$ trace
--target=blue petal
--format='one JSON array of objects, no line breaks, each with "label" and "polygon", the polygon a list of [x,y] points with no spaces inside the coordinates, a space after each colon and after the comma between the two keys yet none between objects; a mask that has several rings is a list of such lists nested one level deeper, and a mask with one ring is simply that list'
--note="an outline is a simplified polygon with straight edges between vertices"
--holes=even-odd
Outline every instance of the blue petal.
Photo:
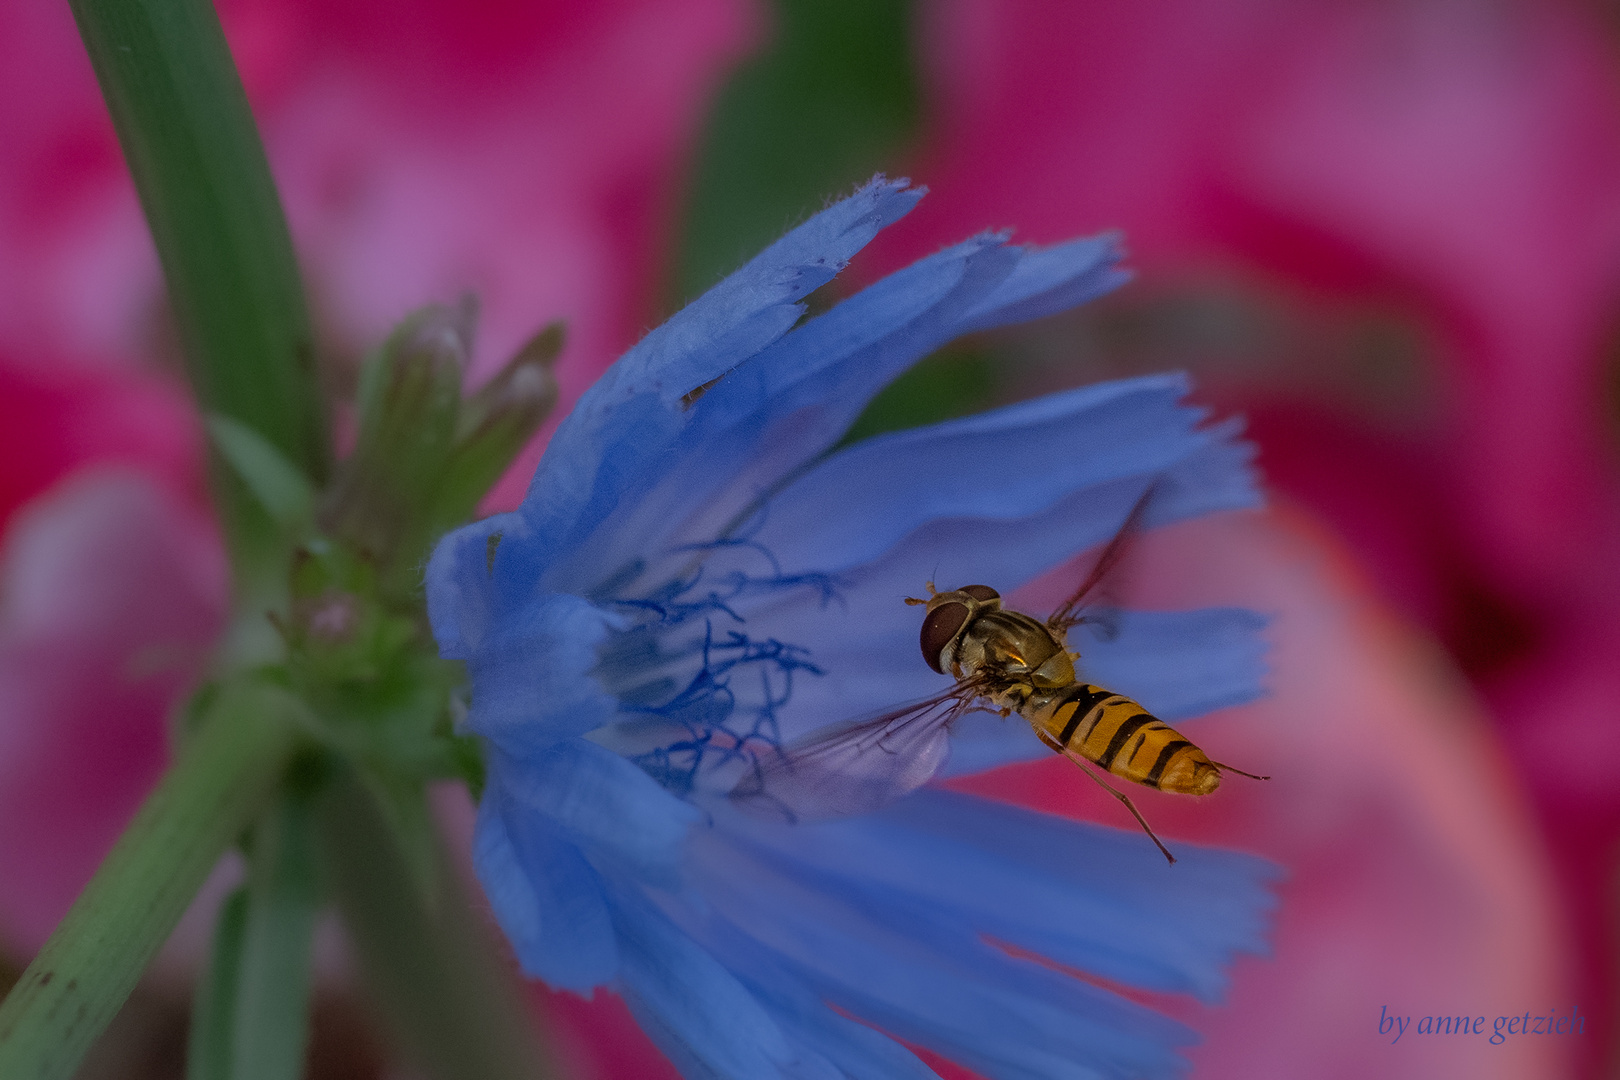
[{"label": "blue petal", "polygon": [[739,428],[764,453],[793,467],[836,442],[875,394],[929,352],[967,332],[1019,320],[1015,313],[1032,305],[1057,311],[1108,291],[1126,278],[1116,267],[1119,253],[1109,238],[1079,240],[1046,250],[1009,246],[1003,237],[987,234],[946,249],[887,277],[794,331],[714,389],[700,404],[701,428],[708,441],[721,430]]},{"label": "blue petal", "polygon": [[664,475],[668,447],[686,422],[682,398],[746,361],[788,330],[803,314],[798,300],[833,277],[879,230],[909,211],[922,192],[905,190],[907,182],[878,180],[802,224],[642,340],[586,392],[553,436],[520,510],[536,531],[534,541],[543,555],[568,548],[568,540],[596,526],[634,484]]},{"label": "blue petal", "polygon": [[1044,252],[1006,246],[1002,237],[986,235],[961,243],[892,275],[795,330],[709,391],[692,410],[694,417],[669,463],[679,482],[648,494],[628,531],[642,551],[681,522],[679,535],[686,543],[714,538],[753,501],[838,440],[876,392],[923,356],[969,329],[1005,322],[1009,312],[1083,300],[1111,288],[1124,276],[1113,267],[1119,253],[1108,239],[1077,241]]},{"label": "blue petal", "polygon": [[1116,265],[1123,257],[1120,235],[1112,233],[1074,240],[1044,249],[1025,247],[1019,264],[992,296],[963,315],[958,334],[967,334],[1028,321],[1059,313],[1102,295],[1129,280],[1130,274]]},{"label": "blue petal", "polygon": [[[524,606],[515,605],[484,634],[466,660],[473,687],[468,726],[514,756],[539,754],[555,744],[598,728],[611,719],[619,705],[589,673],[596,667],[598,646],[615,627],[610,616],[576,595],[554,594],[534,597]],[[451,545],[466,547],[458,537],[441,544],[441,552]]]},{"label": "blue petal", "polygon": [[848,1080],[937,1080],[937,1074],[892,1038],[832,1011],[796,968],[771,950],[705,908],[703,915],[684,912],[709,951],[745,985],[759,1002],[765,1006],[789,1039],[833,1062]]},{"label": "blue petal", "polygon": [[1081,670],[1090,681],[1127,693],[1165,720],[1180,721],[1257,698],[1262,692],[1267,646],[1262,634],[1269,620],[1253,611],[1234,608],[1212,608],[1181,612],[1120,611],[1116,636],[1097,637],[1082,627],[1073,633],[1073,646],[1082,653]]},{"label": "blue petal", "polygon": [[773,952],[778,962],[831,1003],[899,1037],[925,1045],[989,1077],[1018,1078],[1171,1075],[1185,1066],[1171,1046],[1191,1040],[1187,1029],[1114,994],[1011,955],[987,943],[958,911],[932,903],[933,880],[913,882],[909,892],[806,862],[795,850],[812,828],[782,826],[773,842],[744,842],[717,829],[694,837],[694,864],[707,906],[693,913],[689,931],[724,957],[741,965],[718,926],[723,922]]},{"label": "blue petal", "polygon": [[426,573],[425,588],[428,612],[440,653],[447,658],[465,659],[471,657],[486,634],[495,610],[490,562],[490,540],[523,523],[515,514],[495,515],[453,531],[441,539],[430,557]]},{"label": "blue petal", "polygon": [[835,1080],[840,1074],[820,1056],[792,1046],[768,1010],[714,956],[639,897],[626,893],[615,896],[614,914],[622,956],[620,990],[641,1026],[688,1080],[769,1080],[802,1077]]},{"label": "blue petal", "polygon": [[602,747],[582,739],[571,739],[540,753],[517,758],[499,753],[490,756],[488,784],[501,797],[502,812],[510,818],[541,814],[559,838],[582,849],[603,872],[626,873],[650,880],[668,883],[677,879],[687,831],[703,817],[698,810],[669,793],[634,764]]},{"label": "blue petal", "polygon": [[[1164,476],[1163,489],[1148,508],[1148,528],[1206,511],[1209,507],[1208,461],[1219,458],[1227,467],[1215,489],[1227,497],[1222,509],[1256,502],[1246,447],[1233,454],[1233,426],[1198,427],[1206,412],[1180,404],[1189,387],[1184,376],[1168,375],[1097,384],[957,420],[862,441],[819,464],[772,499],[755,539],[789,568],[811,567],[834,573],[873,561],[918,527],[942,519],[969,518],[1008,520],[1033,516],[1078,491],[1137,476],[1137,494],[1150,477]],[[1070,553],[1096,541],[1089,537],[1066,538]],[[1200,483],[1189,483],[1182,474],[1195,469]],[[1123,513],[1110,520],[1116,529]]]},{"label": "blue petal", "polygon": [[775,994],[756,988],[755,993],[771,1007],[781,1026],[791,1039],[838,1065],[840,1077],[850,1080],[938,1080],[937,1074],[907,1049],[884,1034],[832,1011],[798,978],[790,979],[797,990],[791,1003],[785,1001],[780,991],[790,978],[786,972],[771,987]]},{"label": "blue petal", "polygon": [[480,806],[473,847],[474,866],[500,926],[511,941],[524,974],[543,979],[553,987],[583,991],[610,981],[618,970],[618,949],[601,879],[576,848],[558,838],[543,819],[519,810],[514,814],[501,794],[493,789]]},{"label": "blue petal", "polygon": [[[1163,720],[1178,722],[1255,699],[1263,693],[1266,643],[1261,635],[1267,623],[1263,616],[1243,609],[1215,608],[1184,612],[1119,611],[1117,636],[1098,640],[1083,626],[1070,633],[1070,645],[1082,653],[1081,674],[1089,681],[1134,698]],[[1050,753],[1021,720],[1005,720],[992,714],[976,713],[960,718],[953,727],[951,756],[942,775],[964,775],[1016,761],[1036,759]]]},{"label": "blue petal", "polygon": [[[753,356],[765,343],[728,351],[725,344],[750,338],[745,329],[764,312],[777,312],[792,325],[803,312],[795,303],[816,288],[830,281],[877,233],[910,212],[927,189],[908,190],[908,179],[889,181],[879,176],[849,197],[834,203],[785,235],[645,337],[605,374],[583,402],[590,413],[601,403],[657,388],[670,406],[680,406],[682,397],[694,388],[729,371],[739,357]],[[726,352],[734,353],[729,365]]]},{"label": "blue petal", "polygon": [[538,894],[512,841],[493,798],[485,798],[479,807],[472,848],[475,869],[500,926],[522,955],[539,940],[541,920],[541,908]]},{"label": "blue petal", "polygon": [[1252,856],[1175,842],[1176,865],[1168,866],[1150,840],[1137,828],[1110,829],[936,789],[925,789],[875,814],[770,833],[765,825],[745,825],[752,841],[775,846],[796,859],[888,898],[898,911],[925,905],[965,936],[984,935],[1120,983],[1156,991],[1191,993],[1210,1003],[1227,989],[1225,970],[1237,952],[1262,953],[1274,898],[1267,886],[1279,876],[1276,866]]},{"label": "blue petal", "polygon": [[[790,334],[787,339],[734,370],[699,399],[676,430],[653,417],[637,416],[637,439],[661,445],[659,484],[644,485],[609,518],[601,518],[599,543],[608,547],[580,553],[612,570],[636,553],[652,553],[671,543],[711,541],[760,492],[837,438],[868,398],[898,372],[952,334],[947,330],[965,306],[973,306],[994,290],[1015,265],[1017,254],[994,237],[978,237],[906,268]],[[871,364],[855,364],[835,394],[819,384],[826,364],[874,355],[891,357],[888,371]],[[768,421],[795,412],[790,425]],[[614,451],[614,469],[625,455]]]}]

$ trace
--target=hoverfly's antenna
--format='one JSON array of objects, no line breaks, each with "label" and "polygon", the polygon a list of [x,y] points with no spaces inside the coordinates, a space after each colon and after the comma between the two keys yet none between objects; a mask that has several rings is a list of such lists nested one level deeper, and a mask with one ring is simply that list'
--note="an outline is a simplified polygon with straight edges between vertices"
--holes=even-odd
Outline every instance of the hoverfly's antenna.
[{"label": "hoverfly's antenna", "polygon": [[[926,605],[929,601],[929,599],[907,597],[903,600],[908,605],[913,606]],[[934,583],[931,579],[925,583],[929,594],[930,599],[938,593]]]},{"label": "hoverfly's antenna", "polygon": [[1233,772],[1253,779],[1265,781],[1272,779],[1268,776],[1258,775],[1243,771],[1222,763],[1210,761],[1218,770]]}]

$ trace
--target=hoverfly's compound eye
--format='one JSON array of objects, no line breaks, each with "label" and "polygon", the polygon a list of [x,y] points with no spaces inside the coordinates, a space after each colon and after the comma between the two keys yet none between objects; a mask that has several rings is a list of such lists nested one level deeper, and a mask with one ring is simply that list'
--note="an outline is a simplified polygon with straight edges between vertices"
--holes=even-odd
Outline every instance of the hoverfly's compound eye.
[{"label": "hoverfly's compound eye", "polygon": [[968,585],[959,590],[981,603],[999,599],[999,593],[994,589],[985,585]]},{"label": "hoverfly's compound eye", "polygon": [[941,653],[966,623],[969,613],[967,606],[956,602],[948,602],[940,605],[929,612],[922,625],[920,633],[921,650],[926,661],[933,670],[944,674],[944,669],[941,665]]}]

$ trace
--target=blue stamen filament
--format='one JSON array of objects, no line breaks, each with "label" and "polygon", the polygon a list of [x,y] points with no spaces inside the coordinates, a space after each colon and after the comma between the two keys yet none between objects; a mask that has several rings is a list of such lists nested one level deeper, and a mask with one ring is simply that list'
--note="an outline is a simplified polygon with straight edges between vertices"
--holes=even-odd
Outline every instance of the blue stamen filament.
[{"label": "blue stamen filament", "polygon": [[[729,603],[738,597],[799,588],[815,589],[823,606],[838,595],[832,579],[826,574],[783,574],[771,553],[753,540],[731,539],[677,549],[711,554],[725,550],[750,552],[764,557],[771,571],[758,578],[736,569],[718,577],[722,587],[694,595],[710,569],[703,565],[641,597],[604,597],[602,603],[640,614],[643,620],[619,637],[652,632],[658,636],[702,615],[705,629],[698,653],[699,667],[680,690],[659,704],[632,703],[621,698],[622,712],[676,724],[681,734],[671,742],[630,758],[669,790],[683,797],[691,793],[701,770],[744,757],[751,765],[760,750],[781,748],[779,711],[791,701],[795,674],[801,671],[820,676],[824,671],[811,662],[807,648],[771,638],[756,640],[744,631],[727,627],[717,639],[714,623],[716,613],[739,625],[747,621]],[[757,673],[758,691],[741,703],[733,686],[738,676]],[[629,584],[622,576],[615,584]]]}]

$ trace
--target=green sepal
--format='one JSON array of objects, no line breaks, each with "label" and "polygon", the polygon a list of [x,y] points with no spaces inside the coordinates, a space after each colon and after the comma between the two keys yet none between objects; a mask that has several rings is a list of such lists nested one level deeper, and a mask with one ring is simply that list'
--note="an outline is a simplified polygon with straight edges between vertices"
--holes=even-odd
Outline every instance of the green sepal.
[{"label": "green sepal", "polygon": [[552,323],[539,332],[493,377],[463,402],[453,449],[438,480],[436,496],[423,525],[432,539],[473,516],[480,501],[528,444],[557,401],[558,387],[553,368],[566,340],[563,323]]},{"label": "green sepal", "polygon": [[371,793],[425,896],[431,889],[431,822],[424,795],[427,782],[456,775],[455,747],[451,733],[450,700],[461,676],[458,666],[433,655],[420,618],[398,612],[379,595],[375,565],[341,545],[316,538],[296,553],[291,576],[291,618],[283,627],[289,649],[283,670],[288,686],[311,705],[322,744],[337,753]]},{"label": "green sepal", "polygon": [[527,341],[501,370],[464,401],[457,430],[457,447],[464,447],[486,437],[481,433],[503,421],[513,423],[513,413],[535,425],[543,419],[556,398],[557,388],[552,372],[566,342],[566,324],[558,321],[548,324]]},{"label": "green sepal", "polygon": [[422,563],[438,536],[471,517],[483,497],[530,440],[555,403],[558,391],[552,368],[563,343],[562,324],[551,324],[533,338],[492,378],[464,401],[460,394],[473,332],[475,306],[468,300],[455,307],[429,306],[411,314],[363,365],[356,402],[359,425],[356,446],[321,501],[317,516],[324,532],[377,565],[382,597],[397,605],[413,600],[419,587]]},{"label": "green sepal", "polygon": [[312,482],[268,440],[247,425],[222,414],[210,414],[205,422],[214,447],[286,537],[296,540],[308,532],[314,520],[316,494]]}]

